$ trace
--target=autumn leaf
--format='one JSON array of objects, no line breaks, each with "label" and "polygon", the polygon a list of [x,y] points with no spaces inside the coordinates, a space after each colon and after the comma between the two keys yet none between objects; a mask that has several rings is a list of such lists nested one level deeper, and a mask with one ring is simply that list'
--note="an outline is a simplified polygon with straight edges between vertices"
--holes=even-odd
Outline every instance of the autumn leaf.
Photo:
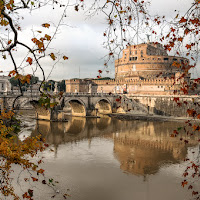
[{"label": "autumn leaf", "polygon": [[28,188],[28,192],[31,198],[33,195],[33,190],[29,189]]},{"label": "autumn leaf", "polygon": [[47,41],[50,41],[51,40],[51,36],[50,36],[46,34],[45,35],[45,39],[46,37]]},{"label": "autumn leaf", "polygon": [[193,190],[192,195],[197,195],[199,193],[194,191]]},{"label": "autumn leaf", "polygon": [[186,28],[184,32],[186,35],[191,31],[190,29]]},{"label": "autumn leaf", "polygon": [[46,23],[45,23],[41,25],[43,26],[41,27],[49,28],[50,26],[50,24]]},{"label": "autumn leaf", "polygon": [[177,103],[179,100],[179,98],[178,97],[174,97],[174,101]]},{"label": "autumn leaf", "polygon": [[35,38],[30,39],[34,42],[32,43],[37,43],[35,42],[39,41]]},{"label": "autumn leaf", "polygon": [[182,187],[183,187],[189,183],[185,180],[182,182]]},{"label": "autumn leaf", "polygon": [[68,60],[68,57],[64,56],[63,57],[64,60]]},{"label": "autumn leaf", "polygon": [[52,54],[51,52],[50,57],[54,60],[56,60],[56,58],[53,52]]},{"label": "autumn leaf", "polygon": [[11,44],[12,40],[9,40],[8,43],[8,45]]},{"label": "autumn leaf", "polygon": [[36,172],[38,173],[43,174],[45,170],[41,169]]},{"label": "autumn leaf", "polygon": [[16,70],[11,70],[13,71],[10,71],[8,76],[11,77],[12,74],[14,76],[16,74]]},{"label": "autumn leaf", "polygon": [[32,58],[28,57],[26,61],[27,62],[31,65],[32,65]]},{"label": "autumn leaf", "polygon": [[182,39],[184,38],[180,37],[179,36],[178,41],[182,42],[184,40]]},{"label": "autumn leaf", "polygon": [[193,109],[188,109],[187,112],[190,117],[192,116],[193,118],[196,114],[196,111]]},{"label": "autumn leaf", "polygon": [[180,21],[179,22],[179,23],[183,23],[187,22],[187,18],[186,20],[183,16]]},{"label": "autumn leaf", "polygon": [[187,43],[185,47],[188,49],[192,49],[191,48],[192,45],[188,44]]},{"label": "autumn leaf", "polygon": [[199,118],[200,120],[200,114],[199,114],[196,116],[198,120]]},{"label": "autumn leaf", "polygon": [[33,182],[38,181],[38,179],[34,177],[31,177],[33,181]]}]

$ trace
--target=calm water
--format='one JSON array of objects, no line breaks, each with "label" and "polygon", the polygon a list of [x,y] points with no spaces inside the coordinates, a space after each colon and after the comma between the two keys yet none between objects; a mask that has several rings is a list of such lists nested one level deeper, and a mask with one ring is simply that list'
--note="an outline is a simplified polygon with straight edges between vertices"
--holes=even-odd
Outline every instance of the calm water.
[{"label": "calm water", "polygon": [[[39,133],[41,133],[54,151],[47,151],[43,154],[45,162],[43,166],[46,170],[47,176],[52,177],[60,182],[56,186],[59,192],[54,199],[63,199],[61,194],[67,193],[72,196],[66,199],[77,200],[184,200],[188,200],[190,197],[188,190],[181,187],[181,181],[183,180],[182,173],[185,168],[183,159],[190,155],[192,150],[198,150],[196,142],[192,141],[190,145],[186,147],[178,138],[174,138],[168,137],[176,127],[182,126],[177,122],[155,122],[133,121],[124,121],[108,118],[89,119],[81,118],[72,118],[67,122],[63,123],[40,121],[36,121],[23,116],[25,126],[28,125],[20,135],[21,139],[25,135],[30,135],[35,136]],[[53,192],[46,188],[38,186],[37,191],[36,199],[51,199]]]}]

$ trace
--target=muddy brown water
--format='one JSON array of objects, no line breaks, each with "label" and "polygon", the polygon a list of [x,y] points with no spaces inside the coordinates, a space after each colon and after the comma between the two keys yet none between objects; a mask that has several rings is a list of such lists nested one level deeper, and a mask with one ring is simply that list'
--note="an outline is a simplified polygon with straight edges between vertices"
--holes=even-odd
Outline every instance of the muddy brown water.
[{"label": "muddy brown water", "polygon": [[[56,184],[57,194],[53,199],[63,199],[61,195],[66,193],[70,195],[67,199],[76,200],[185,200],[190,199],[192,193],[180,185],[183,180],[182,174],[186,165],[183,161],[186,157],[191,157],[197,155],[190,152],[198,152],[199,148],[195,138],[191,139],[190,145],[186,145],[180,141],[180,137],[187,138],[187,136],[183,134],[176,138],[169,137],[175,128],[182,126],[184,123],[176,122],[147,122],[138,120],[136,121],[122,121],[106,117],[89,119],[83,118],[69,118],[69,122],[58,122],[36,121],[28,114],[20,116],[24,124],[24,128],[19,137],[22,139],[27,136],[37,136],[40,132],[50,145],[51,151],[47,150],[41,155],[45,157],[43,167],[46,171],[46,176],[51,177],[60,182]],[[35,199],[52,199],[51,196],[56,193],[44,185],[37,184],[34,191]]]}]

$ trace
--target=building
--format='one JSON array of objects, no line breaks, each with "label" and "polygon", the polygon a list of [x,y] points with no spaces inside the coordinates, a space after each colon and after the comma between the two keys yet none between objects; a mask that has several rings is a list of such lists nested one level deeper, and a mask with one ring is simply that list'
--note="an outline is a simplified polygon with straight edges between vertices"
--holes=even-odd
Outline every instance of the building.
[{"label": "building", "polygon": [[187,76],[183,77],[182,78],[182,74],[186,72],[184,70],[189,64],[189,60],[183,57],[169,56],[163,46],[159,43],[147,42],[149,43],[145,43],[137,45],[133,45],[123,50],[122,58],[115,60],[115,79],[76,79],[66,80],[66,92],[71,92],[75,93],[79,92],[94,93],[118,93],[141,94],[158,94],[160,95],[173,94],[175,90],[179,95],[181,92],[181,86],[183,82],[189,83],[190,79],[190,75],[187,71]]},{"label": "building", "polygon": [[0,94],[9,94],[7,93],[11,92],[11,84],[9,80],[11,78],[7,76],[0,76]]}]

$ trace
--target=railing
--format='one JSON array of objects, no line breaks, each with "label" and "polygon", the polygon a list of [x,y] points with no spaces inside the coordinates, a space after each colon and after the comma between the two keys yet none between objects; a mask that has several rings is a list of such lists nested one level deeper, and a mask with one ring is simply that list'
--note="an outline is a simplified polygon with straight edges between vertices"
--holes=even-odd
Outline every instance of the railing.
[{"label": "railing", "polygon": [[110,93],[90,93],[78,92],[76,93],[64,93],[64,96],[100,96],[98,97],[104,96],[108,96],[106,97],[112,96],[116,96],[120,94]]},{"label": "railing", "polygon": [[[87,96],[102,97],[112,97],[120,95],[124,95],[121,93],[88,93],[82,92],[78,92],[76,93],[65,93],[62,95],[66,97],[75,96]],[[11,96],[15,97],[21,94],[20,92],[2,92],[4,93],[0,93],[0,96]],[[40,96],[40,92],[39,91],[37,92],[23,92],[23,96],[25,97],[29,96],[27,97],[36,96]],[[48,94],[56,94],[56,93],[51,93]],[[58,92],[57,95],[58,94],[59,94]]]}]

